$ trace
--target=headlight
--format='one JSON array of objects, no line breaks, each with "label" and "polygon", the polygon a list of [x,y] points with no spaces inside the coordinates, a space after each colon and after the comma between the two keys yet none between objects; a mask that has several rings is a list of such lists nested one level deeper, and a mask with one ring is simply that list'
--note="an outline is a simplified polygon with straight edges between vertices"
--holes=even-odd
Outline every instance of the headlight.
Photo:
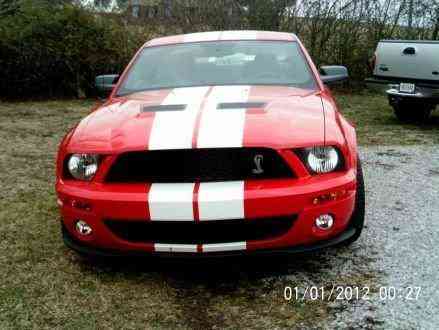
[{"label": "headlight", "polygon": [[70,158],[68,162],[68,169],[70,173],[75,179],[82,180],[91,180],[97,171],[98,169],[98,165],[99,159],[98,155],[84,154],[73,154]]},{"label": "headlight", "polygon": [[308,166],[313,172],[318,173],[327,173],[333,171],[338,167],[340,163],[340,159],[339,155],[337,151],[334,147],[328,146],[318,146],[314,147],[305,149],[305,160]]}]

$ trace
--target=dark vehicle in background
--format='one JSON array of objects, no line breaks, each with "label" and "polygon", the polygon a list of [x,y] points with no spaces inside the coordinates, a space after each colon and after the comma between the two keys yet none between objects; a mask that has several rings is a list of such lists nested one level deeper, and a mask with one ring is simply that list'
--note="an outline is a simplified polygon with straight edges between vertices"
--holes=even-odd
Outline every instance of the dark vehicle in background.
[{"label": "dark vehicle in background", "polygon": [[396,117],[402,121],[426,121],[439,103],[439,41],[430,41],[382,40],[378,44],[372,63],[373,77],[366,80],[367,84],[380,85],[385,88],[390,104],[393,107]]}]

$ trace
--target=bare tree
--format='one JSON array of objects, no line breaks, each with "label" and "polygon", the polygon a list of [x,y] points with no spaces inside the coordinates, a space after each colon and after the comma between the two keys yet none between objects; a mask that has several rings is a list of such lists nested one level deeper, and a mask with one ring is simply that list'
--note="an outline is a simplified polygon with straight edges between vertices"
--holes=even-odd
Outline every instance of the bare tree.
[{"label": "bare tree", "polygon": [[437,5],[435,12],[435,20],[434,29],[432,35],[432,39],[434,40],[438,40],[439,36],[439,5]]}]

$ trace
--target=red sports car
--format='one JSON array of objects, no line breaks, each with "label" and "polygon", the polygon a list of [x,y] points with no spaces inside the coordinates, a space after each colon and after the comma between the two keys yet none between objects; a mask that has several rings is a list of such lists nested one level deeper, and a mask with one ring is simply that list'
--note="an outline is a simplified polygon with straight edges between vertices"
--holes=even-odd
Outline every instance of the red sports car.
[{"label": "red sports car", "polygon": [[338,66],[323,67],[318,71],[304,47],[295,35],[287,33],[246,31],[225,31],[189,34],[155,39],[146,43],[138,52],[120,78],[114,74],[95,78],[98,89],[111,91],[106,102],[85,118],[64,137],[58,152],[56,189],[61,213],[63,238],[67,246],[83,254],[109,256],[125,255],[212,256],[241,254],[302,252],[355,241],[360,235],[364,222],[364,185],[354,128],[339,112],[330,91],[325,85],[348,78],[346,68]]}]

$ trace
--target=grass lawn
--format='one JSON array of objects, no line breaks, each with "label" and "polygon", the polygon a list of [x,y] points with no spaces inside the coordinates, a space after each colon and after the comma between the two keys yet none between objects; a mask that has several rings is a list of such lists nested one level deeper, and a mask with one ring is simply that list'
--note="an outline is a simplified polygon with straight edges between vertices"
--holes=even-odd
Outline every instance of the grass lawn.
[{"label": "grass lawn", "polygon": [[[328,311],[326,305],[320,302],[284,303],[282,281],[290,279],[304,281],[301,277],[291,277],[295,270],[291,270],[288,276],[274,281],[278,273],[267,277],[255,272],[245,272],[238,277],[228,276],[232,270],[221,266],[212,270],[222,272],[220,277],[205,277],[206,268],[196,262],[177,266],[145,260],[112,265],[87,262],[65,248],[61,241],[54,187],[54,170],[56,149],[61,138],[74,123],[87,114],[93,101],[48,101],[44,102],[0,103],[0,229],[0,329],[17,328],[156,328],[171,327],[194,328],[209,328],[216,324],[228,327],[288,327],[314,323],[326,317]],[[401,125],[393,117],[384,97],[373,95],[350,95],[338,94],[338,100],[346,116],[357,123],[361,144],[439,143],[439,119],[437,115],[428,126]],[[309,277],[323,272],[323,260],[296,260]],[[365,279],[348,279],[344,281],[353,285]]]},{"label": "grass lawn", "polygon": [[387,98],[380,94],[370,93],[348,94],[339,92],[334,94],[343,114],[352,122],[356,125],[359,142],[362,145],[397,145],[420,144],[439,144],[439,109],[433,112],[432,116],[427,123],[421,124],[403,124],[397,119],[393,113],[393,109],[388,105]]}]

